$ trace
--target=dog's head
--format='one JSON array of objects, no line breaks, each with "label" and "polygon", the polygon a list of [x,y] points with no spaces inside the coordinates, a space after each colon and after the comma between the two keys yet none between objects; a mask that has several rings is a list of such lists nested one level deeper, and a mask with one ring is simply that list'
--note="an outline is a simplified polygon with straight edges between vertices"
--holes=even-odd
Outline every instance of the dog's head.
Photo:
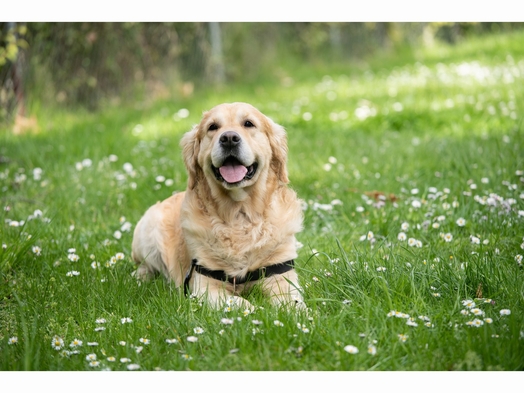
[{"label": "dog's head", "polygon": [[219,187],[226,190],[246,189],[261,181],[267,181],[268,177],[273,177],[281,183],[289,183],[286,164],[287,152],[286,135],[284,129],[275,123],[251,105],[244,103],[220,104],[204,114],[200,123],[182,137],[183,158],[189,174],[188,183],[188,188],[193,189],[200,181],[207,181],[211,188]]}]

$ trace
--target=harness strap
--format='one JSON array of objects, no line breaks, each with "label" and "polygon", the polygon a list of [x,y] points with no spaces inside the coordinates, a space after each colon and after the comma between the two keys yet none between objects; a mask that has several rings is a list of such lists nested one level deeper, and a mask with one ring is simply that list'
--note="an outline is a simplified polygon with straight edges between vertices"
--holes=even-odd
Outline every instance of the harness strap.
[{"label": "harness strap", "polygon": [[197,259],[193,259],[189,270],[186,275],[184,282],[184,294],[187,296],[189,292],[189,283],[194,269],[195,270],[202,275],[221,281],[228,282],[235,285],[243,284],[247,282],[256,281],[264,277],[267,277],[278,274],[282,274],[293,269],[294,267],[294,260],[290,260],[282,263],[261,268],[257,270],[247,273],[245,277],[241,277],[229,276],[222,270],[211,270],[197,264]]}]

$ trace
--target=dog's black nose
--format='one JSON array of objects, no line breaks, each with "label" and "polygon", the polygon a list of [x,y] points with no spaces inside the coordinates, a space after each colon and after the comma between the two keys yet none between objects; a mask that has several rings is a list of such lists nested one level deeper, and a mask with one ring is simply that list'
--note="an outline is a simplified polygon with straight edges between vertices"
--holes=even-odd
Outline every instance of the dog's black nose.
[{"label": "dog's black nose", "polygon": [[219,139],[220,145],[231,148],[236,146],[240,144],[241,140],[241,138],[239,134],[233,131],[227,131],[222,134]]}]

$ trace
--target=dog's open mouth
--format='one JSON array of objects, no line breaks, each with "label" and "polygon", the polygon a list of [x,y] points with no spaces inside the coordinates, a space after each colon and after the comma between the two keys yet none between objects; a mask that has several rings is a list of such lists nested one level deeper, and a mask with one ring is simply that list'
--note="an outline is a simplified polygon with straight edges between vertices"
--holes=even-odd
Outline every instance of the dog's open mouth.
[{"label": "dog's open mouth", "polygon": [[229,184],[234,184],[239,183],[244,180],[249,180],[255,175],[258,165],[256,162],[249,166],[244,166],[239,160],[234,157],[230,156],[223,163],[221,167],[217,168],[212,165],[212,168],[216,178],[220,181],[224,181]]}]

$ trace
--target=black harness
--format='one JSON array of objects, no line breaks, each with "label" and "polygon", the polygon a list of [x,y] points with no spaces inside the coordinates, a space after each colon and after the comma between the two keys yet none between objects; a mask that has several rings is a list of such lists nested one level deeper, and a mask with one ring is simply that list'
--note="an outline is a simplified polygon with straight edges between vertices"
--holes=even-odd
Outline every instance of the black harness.
[{"label": "black harness", "polygon": [[217,280],[227,282],[234,285],[238,285],[253,281],[256,281],[264,277],[267,277],[278,274],[282,274],[293,269],[294,267],[294,260],[290,260],[282,263],[261,268],[247,273],[245,277],[228,276],[223,270],[211,270],[197,264],[197,259],[192,259],[191,266],[185,277],[184,284],[184,294],[187,296],[189,292],[189,282],[192,276],[194,270],[203,275]]}]

